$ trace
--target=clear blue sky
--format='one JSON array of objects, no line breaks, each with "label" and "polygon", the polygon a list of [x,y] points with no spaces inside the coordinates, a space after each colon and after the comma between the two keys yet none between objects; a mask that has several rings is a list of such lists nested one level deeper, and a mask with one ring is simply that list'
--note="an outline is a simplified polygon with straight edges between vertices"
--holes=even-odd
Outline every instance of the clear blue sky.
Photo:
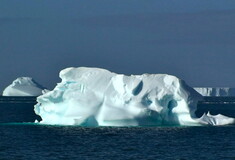
[{"label": "clear blue sky", "polygon": [[176,75],[187,82],[190,86],[210,86],[214,87],[218,86],[235,87],[235,1],[230,0],[115,0],[15,0],[0,0],[0,92],[16,78],[22,76],[28,76],[32,77],[41,84],[51,89],[60,81],[58,74],[61,69],[68,67],[88,66],[105,68],[118,73],[131,74],[154,73],[164,73]]}]

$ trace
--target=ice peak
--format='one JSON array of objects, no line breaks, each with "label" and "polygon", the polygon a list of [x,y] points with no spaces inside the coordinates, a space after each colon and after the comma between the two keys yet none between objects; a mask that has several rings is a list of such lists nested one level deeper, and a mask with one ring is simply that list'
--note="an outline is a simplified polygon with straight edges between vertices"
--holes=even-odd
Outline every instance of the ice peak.
[{"label": "ice peak", "polygon": [[30,77],[20,77],[15,80],[9,86],[5,88],[3,92],[3,96],[38,96],[42,94],[44,92],[46,92],[45,87],[42,86]]}]

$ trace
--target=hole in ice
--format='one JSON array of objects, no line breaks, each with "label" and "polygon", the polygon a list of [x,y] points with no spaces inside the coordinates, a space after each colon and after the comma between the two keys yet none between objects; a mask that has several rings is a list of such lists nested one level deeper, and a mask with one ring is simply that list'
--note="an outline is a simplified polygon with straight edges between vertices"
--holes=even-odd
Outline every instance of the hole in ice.
[{"label": "hole in ice", "polygon": [[141,102],[144,106],[148,106],[151,105],[152,102],[149,98],[147,93],[145,96],[144,95]]},{"label": "hole in ice", "polygon": [[168,108],[170,112],[174,107],[178,106],[177,105],[177,101],[175,100],[170,100],[168,103]]},{"label": "hole in ice", "polygon": [[142,80],[132,92],[132,94],[136,96],[137,95],[140,93],[143,87],[143,82]]}]

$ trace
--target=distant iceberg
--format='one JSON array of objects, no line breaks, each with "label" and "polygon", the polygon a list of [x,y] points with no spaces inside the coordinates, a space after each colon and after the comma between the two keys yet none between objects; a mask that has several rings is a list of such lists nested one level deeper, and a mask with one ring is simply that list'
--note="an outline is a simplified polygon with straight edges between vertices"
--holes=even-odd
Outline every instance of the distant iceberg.
[{"label": "distant iceberg", "polygon": [[195,87],[194,89],[203,96],[235,96],[235,88],[222,88],[216,87],[218,88],[206,87],[208,88],[204,87],[204,88]]},{"label": "distant iceberg", "polygon": [[201,118],[197,118],[194,114],[197,108],[197,102],[203,98],[203,97],[192,88],[187,85],[184,81],[174,76],[165,74],[152,74],[134,75],[128,76],[114,73],[104,69],[96,68],[78,67],[80,68],[69,68],[65,69],[60,72],[60,77],[62,80],[53,90],[37,98],[37,103],[34,109],[36,114],[41,116],[42,120],[40,123],[44,124],[65,125],[96,126],[152,126],[175,125],[183,125],[187,126],[202,125],[222,125],[234,123],[234,119],[221,115],[213,116],[209,114],[204,114]]},{"label": "distant iceberg", "polygon": [[44,93],[48,92],[50,90],[48,90],[44,87],[39,84],[31,78],[29,77],[20,77],[15,80],[9,86],[5,88],[2,95],[5,96],[38,96],[43,94]]}]

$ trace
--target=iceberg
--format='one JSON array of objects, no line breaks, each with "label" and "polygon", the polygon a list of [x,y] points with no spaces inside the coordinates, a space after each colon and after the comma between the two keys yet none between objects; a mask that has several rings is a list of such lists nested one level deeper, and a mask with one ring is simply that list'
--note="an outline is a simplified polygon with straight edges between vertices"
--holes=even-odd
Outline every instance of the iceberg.
[{"label": "iceberg", "polygon": [[39,84],[30,77],[20,77],[15,80],[9,86],[5,88],[2,95],[5,96],[38,96],[43,94],[49,91],[44,87]]},{"label": "iceberg", "polygon": [[104,69],[83,67],[76,68],[67,68],[61,71],[59,76],[62,80],[53,90],[48,92],[41,96],[37,97],[37,103],[34,108],[35,113],[43,119],[39,123],[43,124],[58,125],[102,126],[152,126],[175,125],[193,126],[198,125],[222,125],[234,123],[234,119],[221,115],[213,116],[208,113],[199,118],[194,115],[197,108],[197,102],[203,98],[200,94],[190,87],[182,80],[174,76],[165,74],[154,74],[132,75],[129,76],[121,74],[117,74]]},{"label": "iceberg", "polygon": [[227,87],[223,88],[220,88],[216,87],[218,88],[206,87],[202,88],[198,87],[195,87],[194,89],[203,96],[218,96],[216,97],[221,96],[235,96],[235,88],[231,88]]}]

